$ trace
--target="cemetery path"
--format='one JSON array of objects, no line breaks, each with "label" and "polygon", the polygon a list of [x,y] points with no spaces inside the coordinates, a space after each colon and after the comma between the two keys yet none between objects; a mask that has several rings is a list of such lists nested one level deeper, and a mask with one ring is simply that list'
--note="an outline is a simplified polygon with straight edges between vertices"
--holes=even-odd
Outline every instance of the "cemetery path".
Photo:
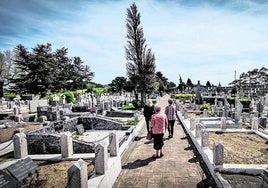
[{"label": "cemetery path", "polygon": [[[144,125],[138,136],[125,152],[122,157],[122,170],[117,180],[113,186],[113,188],[146,187],[165,187],[169,188],[188,187],[190,188],[197,187],[201,184],[203,172],[200,166],[196,160],[193,152],[187,140],[180,123],[176,121],[174,129],[174,137],[168,140],[168,131],[164,136],[164,145],[163,149],[164,157],[156,159],[152,157],[155,152],[153,148],[153,142],[146,140],[146,126]],[[157,105],[161,106],[163,111],[168,104],[169,95],[161,97]]]}]

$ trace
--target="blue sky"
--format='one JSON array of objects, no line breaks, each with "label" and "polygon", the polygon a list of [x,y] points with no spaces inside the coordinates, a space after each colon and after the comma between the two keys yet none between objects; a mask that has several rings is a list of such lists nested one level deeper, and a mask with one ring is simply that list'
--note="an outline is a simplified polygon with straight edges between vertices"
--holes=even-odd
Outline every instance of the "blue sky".
[{"label": "blue sky", "polygon": [[117,76],[126,76],[126,63],[124,47],[126,43],[126,10],[135,1],[141,16],[141,22],[148,47],[154,52],[156,59],[156,69],[171,81],[178,84],[180,74],[184,82],[189,78],[196,84],[199,79],[202,85],[208,81],[215,85],[227,85],[234,80],[235,70],[238,76],[242,73],[256,68],[267,67],[268,63],[268,1],[264,0],[143,0],[137,1],[119,0],[24,0],[0,0],[0,51],[13,50],[16,45],[21,44],[30,49],[39,44],[51,43],[54,50],[63,47],[68,48],[69,57],[78,56],[88,65],[95,74],[93,81],[98,83],[107,84]]}]

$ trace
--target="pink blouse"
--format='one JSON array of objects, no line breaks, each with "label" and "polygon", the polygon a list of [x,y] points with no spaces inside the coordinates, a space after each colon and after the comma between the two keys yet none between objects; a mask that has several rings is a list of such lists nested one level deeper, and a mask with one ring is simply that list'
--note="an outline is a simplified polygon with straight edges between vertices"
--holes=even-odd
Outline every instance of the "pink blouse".
[{"label": "pink blouse", "polygon": [[152,133],[155,134],[164,134],[168,125],[168,122],[166,114],[162,113],[156,113],[152,115],[151,123],[152,129]]}]

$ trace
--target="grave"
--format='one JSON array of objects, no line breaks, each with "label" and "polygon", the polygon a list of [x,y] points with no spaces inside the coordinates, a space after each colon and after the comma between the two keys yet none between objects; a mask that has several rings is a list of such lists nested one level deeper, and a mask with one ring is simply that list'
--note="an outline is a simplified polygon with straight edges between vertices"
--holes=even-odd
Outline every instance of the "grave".
[{"label": "grave", "polygon": [[14,164],[10,165],[7,169],[12,176],[17,180],[20,182],[21,182],[30,175],[35,174],[33,173],[38,173],[38,172],[40,169],[40,167],[35,164],[32,160],[32,159],[28,157],[20,160]]},{"label": "grave", "polygon": [[13,188],[17,187],[17,186],[19,182],[14,178],[8,174],[6,173],[2,170],[0,170],[0,188]]},{"label": "grave", "polygon": [[[267,159],[268,151],[267,145],[268,139],[268,134],[260,130],[262,125],[266,125],[265,121],[266,119],[264,113],[260,110],[261,114],[260,117],[256,106],[253,105],[258,113],[252,113],[251,111],[247,113],[242,113],[242,105],[237,99],[236,106],[231,108],[233,110],[230,114],[223,111],[229,107],[222,107],[216,106],[211,110],[215,113],[207,112],[208,117],[197,116],[197,113],[193,116],[194,111],[189,111],[188,105],[184,108],[183,104],[179,104],[179,109],[178,116],[183,125],[186,134],[192,142],[195,148],[201,157],[199,162],[205,165],[205,173],[212,177],[218,187],[230,187],[235,184],[226,173],[233,174],[238,178],[245,178],[246,182],[246,176],[250,176],[256,187],[261,185],[262,181],[255,181],[255,179],[263,178],[261,177],[264,170],[268,168],[268,163]],[[223,112],[222,116],[215,116],[218,109],[222,108]],[[201,122],[201,131],[199,126],[195,127],[193,126]],[[246,126],[249,125],[251,129]],[[220,145],[219,141],[222,142]]]}]

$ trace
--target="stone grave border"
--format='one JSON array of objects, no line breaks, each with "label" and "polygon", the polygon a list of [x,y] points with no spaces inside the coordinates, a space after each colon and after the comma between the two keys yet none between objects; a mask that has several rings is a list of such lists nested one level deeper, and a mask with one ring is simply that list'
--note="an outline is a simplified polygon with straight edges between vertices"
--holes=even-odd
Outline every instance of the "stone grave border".
[{"label": "stone grave border", "polygon": [[[184,130],[187,135],[191,140],[198,152],[201,156],[208,169],[210,174],[214,180],[218,187],[230,187],[230,185],[227,181],[223,179],[220,173],[220,172],[243,173],[249,174],[252,175],[260,175],[265,172],[265,169],[268,169],[268,164],[264,165],[254,165],[226,164],[216,165],[215,163],[215,159],[213,153],[213,151],[208,147],[204,147],[203,145],[203,141],[201,137],[202,131],[201,133],[202,128],[200,126],[200,133],[196,133],[196,125],[192,126],[191,119],[203,119],[201,118],[193,118],[189,119],[187,115],[188,115],[187,110],[183,109],[185,110],[179,111],[177,111],[177,116],[182,125]],[[231,132],[229,133],[234,132],[236,133],[241,132],[249,132],[254,133],[258,135],[267,139],[268,139],[268,135],[266,135],[263,133],[257,130],[250,130],[238,129],[238,130],[231,128],[233,129],[227,129],[223,130],[220,128],[207,128],[203,127],[203,130],[207,131],[211,131],[216,132],[214,131]],[[214,118],[211,119],[215,119],[215,116]]]},{"label": "stone grave border", "polygon": [[[95,153],[89,153],[73,154],[72,147],[72,140],[70,135],[71,133],[65,132],[62,134],[60,139],[64,142],[64,148],[60,154],[54,154],[28,155],[27,148],[23,147],[16,149],[17,146],[14,145],[14,149],[18,150],[15,155],[16,155],[14,160],[10,161],[0,164],[0,169],[5,169],[22,159],[29,157],[33,160],[54,160],[58,161],[63,160],[77,161],[73,164],[72,169],[82,169],[83,163],[83,159],[91,159],[98,160],[104,156],[105,161],[101,160],[98,168],[97,173],[90,177],[90,179],[85,179],[88,181],[81,183],[86,184],[91,187],[112,187],[122,168],[121,161],[121,157],[130,144],[140,132],[145,123],[144,117],[142,118],[136,126],[131,126],[127,131],[128,135],[125,140],[119,148],[119,141],[117,141],[113,144],[118,145],[118,149],[110,149],[110,154],[104,151],[104,155],[98,156],[95,149]],[[108,145],[106,144],[111,142],[111,133],[106,139],[106,137],[102,139],[97,146],[98,147],[107,149]],[[21,131],[15,135],[20,144],[25,145],[26,139],[26,135]],[[74,180],[79,181],[83,179],[81,177]],[[82,171],[77,174],[82,174],[83,169]],[[116,134],[112,140],[116,138]],[[16,143],[15,139],[12,143]],[[109,144],[109,147],[114,147]],[[72,167],[69,167],[68,174],[70,169]],[[45,129],[49,129],[46,126]]]}]

